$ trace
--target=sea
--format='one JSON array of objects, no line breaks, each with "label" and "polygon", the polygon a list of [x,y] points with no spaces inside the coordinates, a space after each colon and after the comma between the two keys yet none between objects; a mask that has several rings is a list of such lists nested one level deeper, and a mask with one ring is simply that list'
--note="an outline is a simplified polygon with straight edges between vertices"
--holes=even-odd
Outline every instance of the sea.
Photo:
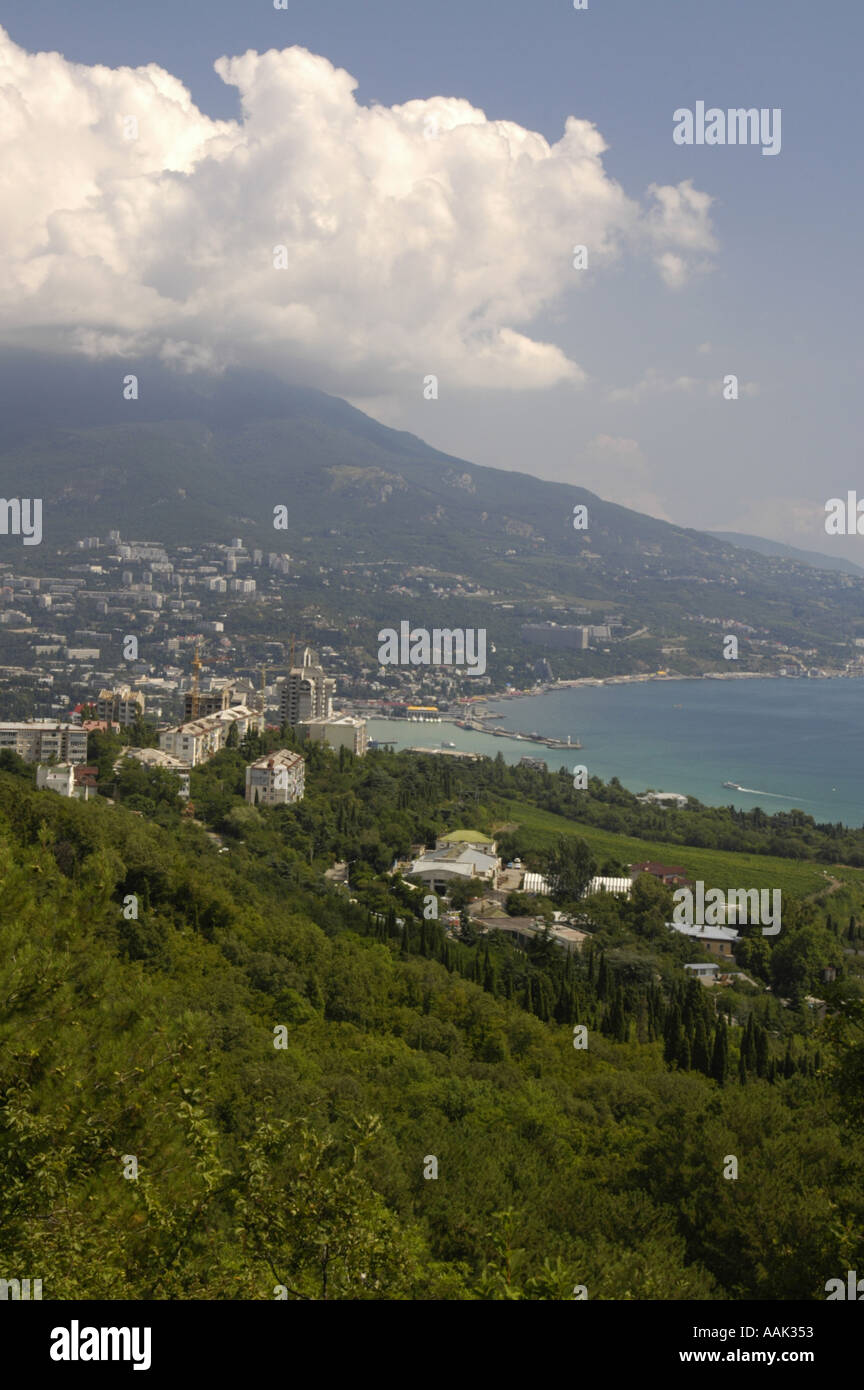
[{"label": "sea", "polygon": [[[628,790],[675,792],[693,796],[708,805],[731,805],[748,810],[760,805],[768,814],[797,807],[822,822],[864,825],[864,679],[755,678],[730,680],[671,680],[571,687],[539,694],[488,700],[485,711],[505,716],[494,725],[510,732],[532,732],[582,743],[581,750],[551,749],[539,744],[460,729],[450,722],[410,722],[400,719],[370,719],[369,738],[394,742],[396,748],[454,746],[458,749],[495,755],[500,752],[509,764],[525,756],[541,758],[551,770],[580,765],[606,781],[615,775]],[[742,790],[723,788],[726,781],[737,783]]]}]

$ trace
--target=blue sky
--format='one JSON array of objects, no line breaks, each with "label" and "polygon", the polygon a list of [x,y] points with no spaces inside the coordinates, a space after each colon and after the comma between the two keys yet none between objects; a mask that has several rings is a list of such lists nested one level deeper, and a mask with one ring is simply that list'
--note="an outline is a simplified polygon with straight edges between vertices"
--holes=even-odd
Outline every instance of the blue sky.
[{"label": "blue sky", "polygon": [[[602,167],[632,200],[645,200],[648,185],[688,181],[710,197],[716,251],[682,288],[670,290],[646,260],[628,254],[579,289],[558,294],[537,315],[530,334],[555,344],[588,375],[578,390],[568,381],[543,390],[496,390],[442,378],[438,401],[401,387],[342,391],[383,419],[468,459],[585,484],[611,498],[688,525],[745,530],[858,558],[859,538],[828,540],[820,522],[826,498],[864,484],[860,461],[862,350],[860,336],[861,157],[857,59],[864,39],[864,6],[846,1],[734,0],[716,7],[685,0],[591,0],[583,13],[562,0],[422,4],[375,0],[362,4],[296,0],[283,12],[264,4],[153,0],[142,6],[83,0],[77,4],[10,0],[0,20],[15,43],[30,51],[57,50],[72,62],[120,67],[157,63],[182,81],[204,114],[233,121],[240,115],[237,91],[217,78],[212,65],[219,56],[301,45],[353,74],[359,103],[387,106],[435,96],[463,97],[493,120],[506,120],[558,142],[568,115],[594,122],[607,144]],[[701,100],[718,107],[782,108],[782,152],[770,159],[757,148],[677,146],[672,142],[672,112]],[[733,371],[753,392],[724,403],[720,380]],[[684,378],[709,385],[677,390],[661,386]]]}]

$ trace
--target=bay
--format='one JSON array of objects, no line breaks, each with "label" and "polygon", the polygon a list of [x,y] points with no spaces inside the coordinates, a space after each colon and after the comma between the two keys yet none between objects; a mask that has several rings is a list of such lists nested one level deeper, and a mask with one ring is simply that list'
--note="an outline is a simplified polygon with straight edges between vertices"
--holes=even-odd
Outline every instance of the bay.
[{"label": "bay", "polygon": [[[456,728],[451,722],[427,723],[371,719],[369,738],[394,741],[397,748],[413,746],[437,747],[451,741],[458,749],[502,756],[512,764],[524,756],[541,757],[551,770],[582,764],[605,781],[614,776],[636,793],[650,789],[691,795],[708,805],[760,806],[769,813],[798,807],[820,821],[859,826],[864,822],[864,680],[756,679],[741,680],[648,681],[633,684],[571,687],[542,694],[487,701],[486,710],[503,714],[496,727],[582,741],[582,750],[565,750]],[[746,792],[723,788],[723,781],[737,782]]]}]

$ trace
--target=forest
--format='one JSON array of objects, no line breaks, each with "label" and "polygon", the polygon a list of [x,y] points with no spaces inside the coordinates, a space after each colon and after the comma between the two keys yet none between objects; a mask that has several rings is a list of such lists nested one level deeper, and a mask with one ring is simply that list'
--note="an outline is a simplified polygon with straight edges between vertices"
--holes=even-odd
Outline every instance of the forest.
[{"label": "forest", "polygon": [[[643,876],[630,899],[573,896],[599,862],[559,776],[403,754],[353,757],[307,747],[306,799],[293,807],[251,808],[241,799],[244,764],[278,734],[226,750],[192,775],[191,809],[177,798],[176,778],[129,763],[115,776],[116,747],[97,735],[91,752],[105,795],[82,804],[33,789],[30,770],[5,756],[0,776],[0,1241],[8,1265],[43,1278],[44,1298],[492,1300],[615,1299],[824,1299],[825,1282],[861,1265],[864,1051],[858,877],[832,865],[835,884],[786,903],[779,938],[744,935],[738,949],[741,974],[728,988],[705,988],[681,969],[696,953],[668,929],[668,889]],[[423,915],[424,896],[393,864],[450,828],[483,829],[552,875],[552,905],[579,915],[589,938],[580,952],[563,952],[547,930],[524,944],[479,925],[468,890],[455,928]],[[567,835],[519,829],[544,802],[571,823]],[[347,886],[324,876],[337,860],[349,864]],[[617,789],[596,789],[589,805],[616,804]]]}]

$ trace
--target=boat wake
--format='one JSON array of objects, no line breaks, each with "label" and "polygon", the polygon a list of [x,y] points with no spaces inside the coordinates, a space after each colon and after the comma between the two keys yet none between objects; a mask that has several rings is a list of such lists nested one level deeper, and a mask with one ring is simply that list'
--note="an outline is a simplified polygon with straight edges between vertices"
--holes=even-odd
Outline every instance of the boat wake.
[{"label": "boat wake", "polygon": [[739,784],[724,783],[725,786],[740,792],[748,794],[770,797],[778,799],[784,799],[793,800],[797,798],[785,794],[775,793],[763,790],[748,788]]}]

